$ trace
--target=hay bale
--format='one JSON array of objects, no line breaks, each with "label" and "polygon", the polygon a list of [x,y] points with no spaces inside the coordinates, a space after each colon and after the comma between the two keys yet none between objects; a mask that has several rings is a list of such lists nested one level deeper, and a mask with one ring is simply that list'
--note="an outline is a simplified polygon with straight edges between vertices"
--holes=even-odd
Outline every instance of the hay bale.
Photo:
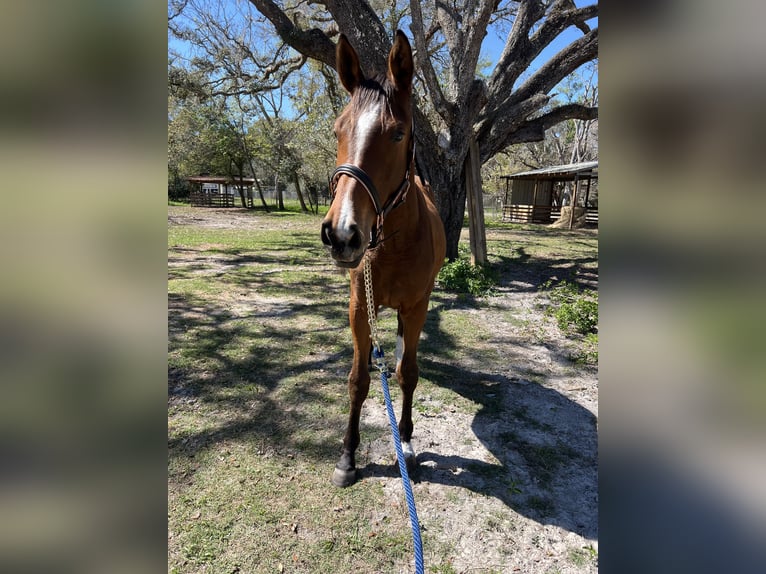
[{"label": "hay bale", "polygon": [[[571,206],[562,206],[560,216],[550,227],[568,229],[571,215]],[[574,218],[572,225],[572,228],[580,228],[585,226],[586,222],[586,209],[582,207],[575,207]]]}]

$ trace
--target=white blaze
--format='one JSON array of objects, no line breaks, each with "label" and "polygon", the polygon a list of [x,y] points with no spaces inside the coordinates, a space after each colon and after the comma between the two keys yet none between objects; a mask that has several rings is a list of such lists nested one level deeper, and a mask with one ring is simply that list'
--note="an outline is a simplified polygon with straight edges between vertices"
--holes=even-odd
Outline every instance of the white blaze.
[{"label": "white blaze", "polygon": [[338,226],[335,231],[336,237],[340,240],[345,242],[350,240],[352,233],[349,227],[354,223],[353,212],[353,199],[350,193],[346,193],[343,199],[340,210],[340,214],[338,222]]},{"label": "white blaze", "polygon": [[[378,128],[380,122],[381,104],[379,102],[369,109],[364,111],[357,120],[354,132],[354,146],[353,144],[354,156],[352,162],[355,165],[359,166],[364,152],[369,146],[370,141]],[[338,226],[335,232],[338,239],[342,241],[349,241],[353,234],[350,228],[355,222],[353,215],[354,198],[348,192],[344,197],[340,209],[340,213],[338,221]],[[364,241],[368,240],[365,236]]]},{"label": "white blaze", "polygon": [[358,166],[362,159],[362,155],[367,148],[371,139],[380,123],[381,108],[381,104],[377,103],[376,105],[360,114],[355,127],[354,140],[354,164]]}]

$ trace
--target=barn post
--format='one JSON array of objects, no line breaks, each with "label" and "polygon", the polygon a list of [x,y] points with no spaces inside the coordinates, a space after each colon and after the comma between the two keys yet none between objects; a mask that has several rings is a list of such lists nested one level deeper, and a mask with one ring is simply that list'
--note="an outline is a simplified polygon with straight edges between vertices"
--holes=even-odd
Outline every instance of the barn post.
[{"label": "barn post", "polygon": [[471,251],[471,265],[483,265],[486,261],[487,255],[481,183],[481,166],[479,158],[479,147],[474,135],[472,135],[469,144],[469,152],[465,162],[465,174],[469,216],[469,240]]},{"label": "barn post", "polygon": [[512,220],[511,207],[511,194],[512,196],[511,178],[508,176],[504,176],[506,183],[506,187],[505,196],[502,208],[503,213],[502,218],[503,221],[506,221],[506,212],[507,214],[507,220]]},{"label": "barn post", "polygon": [[571,203],[571,207],[568,230],[570,230],[573,228],[573,224],[576,205],[580,180],[579,179],[579,172],[575,174],[574,187],[572,199]]}]

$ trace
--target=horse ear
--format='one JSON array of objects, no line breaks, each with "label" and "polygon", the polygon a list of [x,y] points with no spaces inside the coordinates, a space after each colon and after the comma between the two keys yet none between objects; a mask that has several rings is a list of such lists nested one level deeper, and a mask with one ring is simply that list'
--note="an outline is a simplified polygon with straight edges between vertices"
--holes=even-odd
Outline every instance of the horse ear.
[{"label": "horse ear", "polygon": [[388,79],[395,85],[397,89],[410,93],[411,91],[414,68],[411,46],[406,36],[401,30],[397,30],[393,46],[388,57]]},{"label": "horse ear", "polygon": [[341,82],[347,91],[351,94],[361,84],[364,79],[360,66],[358,57],[356,52],[344,34],[341,34],[336,48],[336,68],[340,78]]}]

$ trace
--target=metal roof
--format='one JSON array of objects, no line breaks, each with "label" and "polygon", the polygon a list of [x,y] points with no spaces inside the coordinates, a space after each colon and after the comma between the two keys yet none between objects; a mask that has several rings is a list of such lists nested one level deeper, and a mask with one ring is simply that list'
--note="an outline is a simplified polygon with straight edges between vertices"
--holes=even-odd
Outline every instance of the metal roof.
[{"label": "metal roof", "polygon": [[574,175],[588,173],[592,177],[597,177],[598,160],[595,161],[567,164],[532,170],[521,172],[504,177],[510,179],[555,179],[559,180],[574,179]]}]

